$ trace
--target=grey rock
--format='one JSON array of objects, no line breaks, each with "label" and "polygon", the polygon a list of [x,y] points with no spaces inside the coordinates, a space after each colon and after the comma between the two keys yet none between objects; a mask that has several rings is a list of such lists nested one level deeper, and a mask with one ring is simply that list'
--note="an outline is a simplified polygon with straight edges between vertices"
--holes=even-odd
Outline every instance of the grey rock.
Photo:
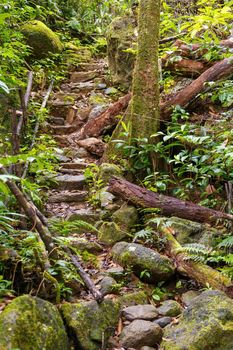
[{"label": "grey rock", "polygon": [[[84,238],[79,237],[75,237],[69,236],[71,237],[63,237],[65,242],[67,242],[73,247],[82,252],[85,251],[89,252],[90,253],[99,253],[103,251],[103,248],[98,243],[93,241],[93,242],[88,240]],[[59,237],[60,240],[62,240],[62,237]]]},{"label": "grey rock", "polygon": [[172,320],[172,317],[168,317],[168,316],[166,317],[162,317],[154,321],[154,323],[158,324],[161,328],[164,328],[165,327],[172,322],[173,318]]},{"label": "grey rock", "polygon": [[108,182],[112,176],[120,176],[122,175],[122,171],[117,165],[108,163],[103,163],[100,165],[99,172],[99,179],[101,179],[107,186]]},{"label": "grey rock", "polygon": [[115,196],[111,193],[107,191],[107,187],[105,187],[101,189],[98,195],[100,201],[101,207],[106,208],[104,207],[108,207],[111,203],[112,204],[115,198]]},{"label": "grey rock", "polygon": [[107,109],[107,106],[105,105],[99,105],[101,106],[97,106],[93,108],[89,115],[88,120],[92,120],[97,118],[101,113]]},{"label": "grey rock", "polygon": [[80,147],[85,149],[89,152],[93,154],[97,155],[101,157],[105,151],[106,145],[102,140],[92,137],[90,138],[89,138],[82,140],[76,142]]},{"label": "grey rock", "polygon": [[97,88],[101,90],[106,88],[107,86],[107,85],[103,83],[99,83],[97,86]]},{"label": "grey rock", "polygon": [[96,211],[89,209],[79,209],[81,210],[76,210],[75,213],[71,214],[68,218],[69,221],[80,220],[86,221],[87,222],[91,224],[95,224],[98,220],[99,222],[100,216],[101,216],[103,212]]},{"label": "grey rock", "polygon": [[105,91],[104,91],[106,95],[114,95],[119,93],[119,92],[116,88],[112,87],[107,88]]},{"label": "grey rock", "polygon": [[59,175],[55,177],[56,185],[55,187],[61,190],[79,190],[83,189],[85,183],[85,179],[84,175],[70,175],[64,174],[66,175]]},{"label": "grey rock", "polygon": [[151,320],[155,319],[158,315],[158,313],[157,308],[152,305],[148,304],[149,305],[141,305],[131,306],[126,308],[122,310],[122,314],[127,320],[132,321],[136,319]]},{"label": "grey rock", "polygon": [[113,293],[113,295],[116,289],[115,287],[117,283],[116,280],[111,277],[106,277],[108,276],[104,277],[100,283],[100,292],[104,295],[110,294]]},{"label": "grey rock", "polygon": [[14,299],[0,314],[0,349],[3,350],[17,349],[28,350],[40,350],[44,349],[49,350],[69,350],[70,348],[64,324],[57,308],[52,304],[39,298],[28,295],[24,295]]},{"label": "grey rock", "polygon": [[147,346],[143,346],[143,348],[142,346],[140,350],[155,350],[157,349]]},{"label": "grey rock", "polygon": [[182,294],[181,298],[182,302],[185,306],[188,306],[193,302],[194,298],[195,298],[200,295],[200,292],[199,291],[191,290],[190,291],[186,291],[188,292]]},{"label": "grey rock", "polygon": [[75,203],[73,202],[79,203],[85,201],[88,197],[88,192],[84,191],[66,192],[60,191],[61,192],[51,193],[50,192],[48,199],[48,203],[64,203],[62,202],[71,203]]},{"label": "grey rock", "polygon": [[[78,149],[77,147],[75,154],[75,158],[87,158],[91,155],[90,154],[85,148],[81,147],[79,147]],[[74,160],[75,162],[75,159]]]},{"label": "grey rock", "polygon": [[175,317],[181,314],[182,310],[183,310],[180,304],[174,300],[167,300],[163,302],[160,307],[157,308],[158,311],[160,315],[166,316]]},{"label": "grey rock", "polygon": [[124,276],[124,269],[121,267],[114,267],[112,268],[108,268],[110,269],[106,270],[106,273],[112,277],[117,281],[121,280]]},{"label": "grey rock", "polygon": [[228,297],[224,292],[216,291],[204,291],[200,296],[196,297],[191,304],[183,312],[178,324],[171,324],[165,328],[164,337],[161,346],[163,350],[213,350],[232,350],[233,338],[233,300]]},{"label": "grey rock", "polygon": [[112,254],[114,261],[124,267],[130,267],[136,275],[140,277],[141,273],[146,270],[150,275],[144,274],[141,278],[150,283],[154,283],[160,281],[165,281],[169,279],[175,272],[175,268],[172,262],[166,257],[151,249],[147,248],[142,245],[133,243],[121,242],[116,243],[112,249]]},{"label": "grey rock", "polygon": [[140,349],[143,346],[152,346],[159,342],[161,340],[162,336],[162,329],[157,325],[149,321],[141,320],[135,320],[129,325],[124,328],[120,336],[122,346],[127,348],[131,347],[136,349]]}]

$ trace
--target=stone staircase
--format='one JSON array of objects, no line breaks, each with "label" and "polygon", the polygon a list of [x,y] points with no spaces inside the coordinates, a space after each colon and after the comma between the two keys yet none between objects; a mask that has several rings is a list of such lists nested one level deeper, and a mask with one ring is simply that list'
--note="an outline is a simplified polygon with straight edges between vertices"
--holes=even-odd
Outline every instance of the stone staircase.
[{"label": "stone staircase", "polygon": [[53,188],[49,190],[46,206],[47,217],[60,217],[68,219],[76,217],[84,220],[89,216],[97,217],[87,201],[88,197],[88,190],[85,181],[84,172],[89,164],[98,162],[102,154],[90,153],[83,145],[79,146],[75,141],[75,135],[80,129],[87,122],[89,118],[96,118],[103,110],[108,108],[112,101],[112,97],[104,93],[109,86],[107,76],[106,65],[105,61],[100,61],[81,64],[76,70],[70,73],[70,79],[61,85],[60,91],[54,93],[50,102],[50,109],[51,113],[49,127],[50,131],[58,145],[61,160],[57,175],[53,179]]}]

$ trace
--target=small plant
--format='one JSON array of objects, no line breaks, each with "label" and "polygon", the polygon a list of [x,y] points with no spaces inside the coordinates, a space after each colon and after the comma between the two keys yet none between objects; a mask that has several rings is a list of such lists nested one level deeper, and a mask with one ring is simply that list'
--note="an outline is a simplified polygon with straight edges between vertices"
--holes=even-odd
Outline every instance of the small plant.
[{"label": "small plant", "polygon": [[168,292],[164,285],[165,282],[162,281],[158,283],[157,287],[155,287],[152,291],[152,292],[151,296],[153,300],[157,302],[162,300],[166,298],[166,297],[170,297],[174,294],[169,292]]}]

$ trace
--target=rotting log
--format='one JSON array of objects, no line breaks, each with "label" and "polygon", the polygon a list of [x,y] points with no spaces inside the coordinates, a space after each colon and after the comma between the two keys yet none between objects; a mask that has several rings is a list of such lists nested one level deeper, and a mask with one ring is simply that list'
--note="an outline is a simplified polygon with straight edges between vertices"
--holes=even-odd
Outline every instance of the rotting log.
[{"label": "rotting log", "polygon": [[118,116],[120,112],[127,108],[131,98],[131,93],[128,93],[128,94],[122,97],[116,102],[112,105],[98,117],[87,122],[80,131],[76,134],[75,135],[75,139],[83,139],[89,137],[97,137],[101,135],[105,130],[115,125],[116,125],[119,120]]},{"label": "rotting log", "polygon": [[[155,228],[158,230],[162,237],[166,239],[166,246],[165,250],[167,255],[172,259],[176,266],[178,272],[196,281],[204,287],[208,285],[212,288],[221,290],[225,292],[229,297],[233,298],[233,288],[232,281],[227,277],[218,271],[202,263],[193,261],[190,258],[188,254],[182,251],[182,247],[174,237],[174,233],[172,229],[162,224]],[[152,226],[154,225],[152,222]]]},{"label": "rotting log", "polygon": [[179,60],[174,62],[170,61],[168,56],[168,58],[166,58],[162,59],[162,66],[164,69],[168,69],[172,71],[177,71],[181,72],[183,76],[195,77],[200,75],[201,74],[207,69],[209,68],[206,64],[200,61],[196,61],[191,59],[183,58]]},{"label": "rotting log", "polygon": [[191,102],[197,95],[205,90],[205,83],[220,80],[233,74],[233,57],[230,57],[218,62],[208,69],[189,85],[181,91],[179,92],[169,100],[165,102],[161,105],[161,115],[163,120],[167,120],[169,117],[174,106],[178,105],[184,107],[191,103]]},{"label": "rotting log", "polygon": [[167,196],[157,193],[151,191],[129,182],[121,178],[113,177],[109,183],[108,191],[114,194],[119,196],[125,200],[143,208],[156,208],[160,209],[161,214],[167,216],[176,216],[181,218],[199,222],[212,223],[216,222],[218,220],[228,220],[233,221],[233,215],[214,210],[195,204],[191,202],[183,201],[173,197]]}]

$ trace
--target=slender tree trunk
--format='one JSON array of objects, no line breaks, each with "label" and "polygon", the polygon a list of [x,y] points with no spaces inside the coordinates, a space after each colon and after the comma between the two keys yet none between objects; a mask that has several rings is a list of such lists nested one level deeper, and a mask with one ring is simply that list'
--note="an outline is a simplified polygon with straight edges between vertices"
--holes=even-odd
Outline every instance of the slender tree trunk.
[{"label": "slender tree trunk", "polygon": [[158,131],[159,125],[159,84],[158,61],[159,33],[160,9],[160,0],[141,0],[139,8],[139,26],[138,49],[138,53],[133,77],[132,94],[133,94],[132,101],[131,117],[130,119],[132,127],[132,137],[135,138],[148,137]]}]

